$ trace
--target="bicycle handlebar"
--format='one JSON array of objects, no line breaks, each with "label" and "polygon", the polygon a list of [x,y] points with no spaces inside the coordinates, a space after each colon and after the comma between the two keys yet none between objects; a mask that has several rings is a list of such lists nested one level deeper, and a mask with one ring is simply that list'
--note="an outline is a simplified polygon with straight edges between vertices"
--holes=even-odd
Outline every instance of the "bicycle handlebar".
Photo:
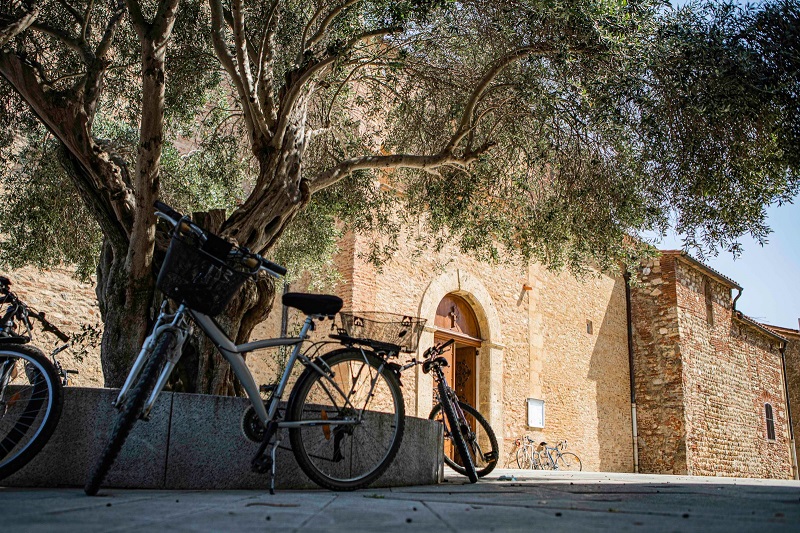
[{"label": "bicycle handlebar", "polygon": [[[155,201],[154,206],[156,210],[156,215],[168,221],[182,232],[186,232],[191,231],[203,239],[207,240],[207,232],[192,222],[187,216],[180,213],[161,201]],[[249,268],[268,271],[266,272],[275,277],[285,276],[287,272],[286,268],[278,264],[264,258],[260,255],[245,248],[240,249],[235,247],[229,253],[240,258],[242,263]]]},{"label": "bicycle handlebar", "polygon": [[42,326],[42,330],[52,333],[58,337],[61,341],[65,342],[69,341],[69,336],[63,332],[56,326],[47,320],[45,318],[45,312],[40,312],[38,313],[29,313],[29,317],[30,316],[38,320]]},{"label": "bicycle handlebar", "polygon": [[29,332],[32,330],[31,318],[36,319],[41,325],[43,331],[49,332],[55,334],[61,341],[66,342],[69,340],[69,336],[63,332],[55,325],[47,320],[44,312],[38,312],[32,309],[8,289],[11,284],[9,279],[0,275],[0,292],[4,297],[2,304],[10,304],[10,307],[5,317],[10,318],[14,317],[24,323]]},{"label": "bicycle handlebar", "polygon": [[[421,360],[413,359],[408,363],[401,367],[401,371],[405,370],[419,364],[423,365],[432,361],[438,356],[442,354],[444,350],[455,342],[455,339],[450,339],[439,345],[433,345],[424,352]],[[428,372],[423,369],[423,371]]]}]

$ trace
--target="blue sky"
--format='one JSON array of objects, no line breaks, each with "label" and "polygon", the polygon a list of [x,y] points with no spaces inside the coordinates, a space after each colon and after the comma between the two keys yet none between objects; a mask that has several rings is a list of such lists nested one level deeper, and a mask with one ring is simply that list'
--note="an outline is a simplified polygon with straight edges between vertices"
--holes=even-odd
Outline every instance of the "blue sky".
[{"label": "blue sky", "polygon": [[[797,329],[800,316],[800,205],[797,198],[794,204],[785,204],[781,207],[771,206],[768,210],[768,223],[773,231],[764,247],[748,237],[741,239],[745,251],[735,261],[729,252],[720,252],[718,257],[706,257],[704,263],[737,282],[744,289],[736,308],[757,321],[788,328]],[[681,238],[673,232],[655,245],[662,249],[682,249]]]}]

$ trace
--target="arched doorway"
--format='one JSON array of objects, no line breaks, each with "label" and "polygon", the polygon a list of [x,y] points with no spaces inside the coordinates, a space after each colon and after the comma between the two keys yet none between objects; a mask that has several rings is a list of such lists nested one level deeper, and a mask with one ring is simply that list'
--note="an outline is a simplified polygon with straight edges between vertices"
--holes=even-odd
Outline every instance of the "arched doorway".
[{"label": "arched doorway", "polygon": [[[478,276],[464,269],[452,268],[445,271],[431,281],[420,299],[418,316],[427,319],[427,324],[420,339],[420,355],[441,336],[458,333],[447,327],[448,322],[442,322],[442,328],[436,327],[437,311],[443,299],[449,296],[456,296],[466,303],[472,317],[478,317],[473,339],[480,342],[479,354],[475,359],[476,367],[474,387],[475,399],[473,405],[490,423],[498,436],[501,456],[504,452],[504,420],[503,361],[504,357],[503,330],[493,298]],[[432,378],[418,366],[416,372],[416,404],[414,410],[418,416],[427,417],[433,406],[434,386]]]},{"label": "arched doorway", "polygon": [[[455,341],[443,355],[447,358],[449,365],[443,369],[449,384],[456,392],[460,400],[477,407],[478,389],[478,355],[481,345],[481,336],[478,322],[475,312],[466,300],[452,293],[446,295],[440,302],[436,312],[435,323],[434,342],[438,344],[451,339]],[[446,449],[447,454],[454,459],[454,450]]]}]

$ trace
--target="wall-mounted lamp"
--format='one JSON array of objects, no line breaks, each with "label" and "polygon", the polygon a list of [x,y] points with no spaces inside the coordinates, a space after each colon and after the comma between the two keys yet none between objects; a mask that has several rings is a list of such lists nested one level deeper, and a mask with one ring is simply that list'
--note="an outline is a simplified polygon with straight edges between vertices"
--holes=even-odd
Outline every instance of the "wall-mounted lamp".
[{"label": "wall-mounted lamp", "polygon": [[522,289],[524,291],[530,291],[534,288],[532,286],[526,283],[524,283]]}]

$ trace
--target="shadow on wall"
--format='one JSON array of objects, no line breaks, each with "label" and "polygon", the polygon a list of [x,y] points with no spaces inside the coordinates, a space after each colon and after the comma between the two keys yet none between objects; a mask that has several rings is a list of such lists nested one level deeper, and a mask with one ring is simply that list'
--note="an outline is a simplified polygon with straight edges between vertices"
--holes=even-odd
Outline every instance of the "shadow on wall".
[{"label": "shadow on wall", "polygon": [[630,404],[630,377],[627,344],[627,323],[625,303],[625,283],[622,277],[616,279],[602,324],[592,324],[593,334],[596,339],[590,362],[587,378],[595,382],[598,436],[599,471],[614,472],[633,472],[633,447]]}]

